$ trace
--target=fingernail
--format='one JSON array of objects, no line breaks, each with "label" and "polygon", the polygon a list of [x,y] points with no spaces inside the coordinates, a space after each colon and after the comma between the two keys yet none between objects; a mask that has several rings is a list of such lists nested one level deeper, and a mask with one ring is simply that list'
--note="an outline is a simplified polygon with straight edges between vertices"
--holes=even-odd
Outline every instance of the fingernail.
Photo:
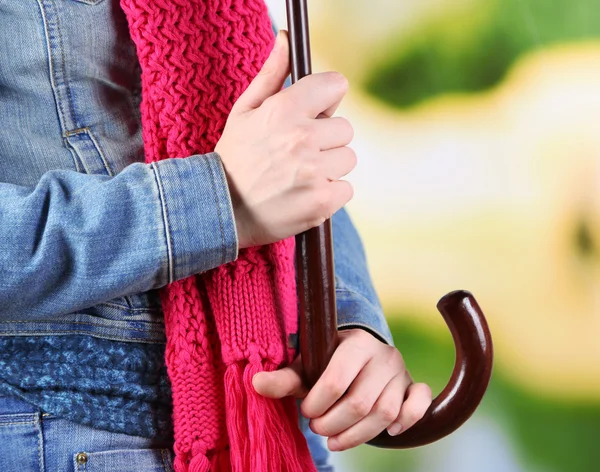
[{"label": "fingernail", "polygon": [[398,423],[394,423],[390,426],[389,426],[387,430],[389,435],[392,436],[398,435],[400,433],[402,429],[402,425]]},{"label": "fingernail", "polygon": [[334,439],[329,439],[328,443],[328,447],[330,451],[337,451],[340,449],[340,445],[338,440]]}]

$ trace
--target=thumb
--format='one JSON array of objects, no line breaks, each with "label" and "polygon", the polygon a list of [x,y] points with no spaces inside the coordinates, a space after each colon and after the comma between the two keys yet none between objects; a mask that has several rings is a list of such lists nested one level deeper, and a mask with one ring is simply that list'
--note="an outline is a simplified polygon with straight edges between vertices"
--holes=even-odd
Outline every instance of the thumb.
[{"label": "thumb", "polygon": [[272,52],[263,66],[261,70],[235,104],[232,111],[241,112],[249,111],[259,107],[268,98],[281,90],[289,73],[289,66],[290,62],[289,51],[289,43],[287,31],[283,30],[278,33]]},{"label": "thumb", "polygon": [[253,380],[253,385],[257,393],[268,398],[278,399],[290,396],[301,398],[305,397],[308,391],[304,384],[302,377],[302,364],[298,356],[293,363],[289,366],[273,372],[260,372],[254,375]]}]

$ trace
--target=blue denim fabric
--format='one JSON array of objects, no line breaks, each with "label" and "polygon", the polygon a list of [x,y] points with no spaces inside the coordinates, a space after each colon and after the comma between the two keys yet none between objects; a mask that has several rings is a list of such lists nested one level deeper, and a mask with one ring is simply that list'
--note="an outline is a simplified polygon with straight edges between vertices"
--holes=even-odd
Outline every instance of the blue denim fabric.
[{"label": "blue denim fabric", "polygon": [[[0,336],[89,335],[107,340],[164,344],[164,328],[157,290],[168,283],[215,267],[237,258],[237,234],[226,180],[219,156],[213,153],[144,164],[140,114],[140,69],[119,0],[0,0]],[[361,241],[347,213],[343,209],[332,217],[339,328],[363,327],[387,343],[393,342],[369,275]],[[41,434],[40,423],[25,417],[14,426],[24,425],[25,435],[0,437],[3,455],[7,444],[15,455],[19,440],[32,441]]]},{"label": "blue denim fabric", "polygon": [[169,444],[135,436],[103,431],[74,423],[44,413],[39,409],[19,400],[0,396],[0,470],[7,472],[104,472],[108,471],[121,472],[173,472],[173,454]]},{"label": "blue denim fabric", "polygon": [[[237,255],[237,236],[226,179],[219,157],[214,153],[183,159],[170,159],[152,164],[144,164],[140,117],[140,71],[126,22],[117,0],[0,0],[0,193],[0,335],[83,333],[116,340],[164,341],[159,300],[155,291],[168,283],[234,260]],[[344,209],[333,217],[340,327],[361,326],[388,342],[392,341],[368,273],[360,240]]]},{"label": "blue denim fabric", "polygon": [[[0,470],[6,472],[174,472],[172,444],[142,437],[105,431],[68,421],[44,412],[40,409],[18,399],[0,396]],[[325,449],[319,444],[317,455],[313,455],[318,472],[333,472],[331,466],[327,465]],[[311,433],[310,442],[314,443],[323,439]]]}]

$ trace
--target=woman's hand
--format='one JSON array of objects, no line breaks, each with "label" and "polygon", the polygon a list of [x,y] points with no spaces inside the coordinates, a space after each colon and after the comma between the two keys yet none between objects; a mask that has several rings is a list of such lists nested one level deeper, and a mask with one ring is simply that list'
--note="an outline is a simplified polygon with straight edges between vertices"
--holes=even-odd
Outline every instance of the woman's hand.
[{"label": "woman's hand", "polygon": [[355,168],[357,160],[354,152],[349,146],[354,134],[353,126],[343,117],[331,117],[348,91],[348,82],[341,74],[333,72],[311,74],[285,89],[281,90],[289,72],[289,44],[287,32],[281,32],[274,48],[261,71],[235,103],[215,151],[220,155],[227,178],[235,217],[240,248],[269,244],[303,232],[321,224],[346,204],[353,197],[353,189],[350,183],[341,179]]},{"label": "woman's hand", "polygon": [[333,451],[340,451],[360,445],[374,438],[386,428],[390,435],[396,435],[412,426],[424,415],[432,400],[431,389],[424,383],[414,383],[398,350],[381,342],[363,329],[352,329],[339,332],[340,343],[323,375],[309,392],[302,381],[302,364],[299,357],[289,366],[274,372],[265,372],[254,375],[253,384],[259,394],[273,399],[292,395],[303,399],[300,410],[304,416],[310,419],[310,427],[317,434],[328,437],[328,448]]}]

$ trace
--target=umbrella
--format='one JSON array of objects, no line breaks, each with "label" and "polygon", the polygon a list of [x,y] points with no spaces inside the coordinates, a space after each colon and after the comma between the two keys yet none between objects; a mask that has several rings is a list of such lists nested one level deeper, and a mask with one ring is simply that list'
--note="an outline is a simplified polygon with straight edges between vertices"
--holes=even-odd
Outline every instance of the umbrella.
[{"label": "umbrella", "polygon": [[[385,431],[368,443],[378,447],[400,449],[421,446],[443,438],[457,429],[473,414],[484,396],[491,376],[493,361],[493,349],[490,331],[484,316],[477,302],[471,293],[460,290],[448,294],[439,301],[437,306],[452,334],[456,351],[456,361],[449,383],[435,399],[422,419],[411,428],[397,436],[391,436]],[[322,225],[296,236],[296,260],[300,316],[300,350],[307,385],[312,387],[324,371],[338,344],[331,221],[327,221]],[[290,39],[292,83],[311,73],[311,65],[307,7],[306,0],[286,0],[288,27]]]}]

